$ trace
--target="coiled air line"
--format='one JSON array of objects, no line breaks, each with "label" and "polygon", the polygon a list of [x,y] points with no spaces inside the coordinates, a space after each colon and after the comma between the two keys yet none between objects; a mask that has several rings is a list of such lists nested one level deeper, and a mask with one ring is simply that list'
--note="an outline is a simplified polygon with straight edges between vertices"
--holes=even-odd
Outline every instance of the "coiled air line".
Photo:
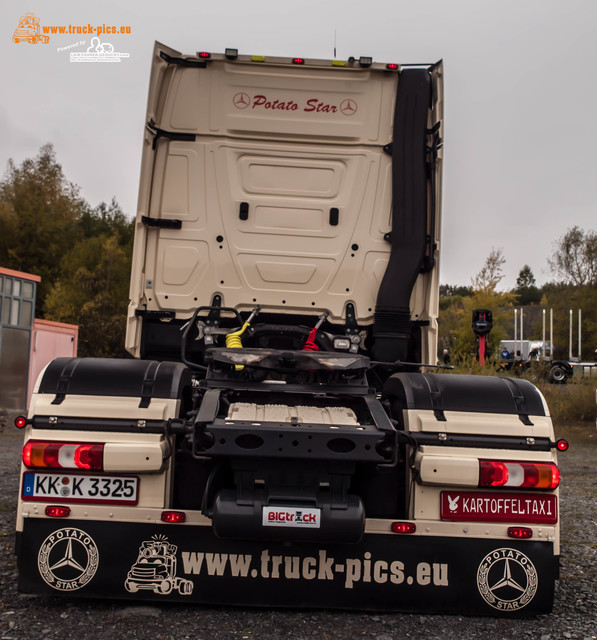
[{"label": "coiled air line", "polygon": [[[249,328],[252,321],[262,308],[259,304],[251,313],[240,330],[226,335],[225,339],[226,347],[229,348],[238,348],[242,349],[243,347],[241,339],[241,335]],[[244,365],[235,365],[235,370],[240,371],[244,369]]]}]

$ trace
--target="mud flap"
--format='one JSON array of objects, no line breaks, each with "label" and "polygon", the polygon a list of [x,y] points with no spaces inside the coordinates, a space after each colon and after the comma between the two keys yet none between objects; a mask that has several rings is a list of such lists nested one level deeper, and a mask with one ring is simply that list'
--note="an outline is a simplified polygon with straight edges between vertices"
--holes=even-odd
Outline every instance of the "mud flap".
[{"label": "mud flap", "polygon": [[212,604],[329,608],[456,613],[483,615],[527,616],[552,611],[555,571],[552,543],[545,542],[367,534],[358,545],[319,545],[300,543],[224,541],[215,537],[209,527],[84,521],[57,522],[44,519],[27,519],[18,543],[19,589],[25,592],[92,597]]}]

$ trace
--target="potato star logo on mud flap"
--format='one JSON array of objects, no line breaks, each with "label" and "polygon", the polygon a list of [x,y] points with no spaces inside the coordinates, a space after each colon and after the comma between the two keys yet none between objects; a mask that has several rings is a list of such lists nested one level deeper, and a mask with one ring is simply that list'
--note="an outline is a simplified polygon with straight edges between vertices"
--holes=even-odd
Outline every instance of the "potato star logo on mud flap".
[{"label": "potato star logo on mud flap", "polygon": [[40,548],[38,556],[38,567],[43,580],[54,589],[61,591],[71,591],[79,589],[87,584],[95,575],[99,562],[99,552],[93,539],[84,531],[73,528],[64,528],[54,532],[45,539]]},{"label": "potato star logo on mud flap", "polygon": [[526,555],[514,549],[508,548],[501,548],[490,553],[484,558],[479,566],[477,576],[477,586],[482,597],[493,608],[502,611],[519,610],[526,606],[532,600],[536,593],[538,585],[537,571],[534,565]]}]

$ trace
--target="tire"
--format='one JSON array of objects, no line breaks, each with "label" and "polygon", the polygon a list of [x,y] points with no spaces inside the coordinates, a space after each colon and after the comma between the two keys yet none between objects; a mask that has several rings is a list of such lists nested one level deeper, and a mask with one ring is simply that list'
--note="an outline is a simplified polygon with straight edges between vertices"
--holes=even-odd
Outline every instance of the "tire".
[{"label": "tire", "polygon": [[566,383],[568,377],[568,373],[566,369],[563,365],[559,364],[555,364],[550,368],[549,375],[549,381],[554,384],[562,384]]},{"label": "tire", "polygon": [[194,584],[191,581],[183,579],[179,579],[179,581],[177,585],[177,589],[180,595],[189,595],[192,593]]},{"label": "tire", "polygon": [[163,580],[158,586],[158,590],[160,594],[166,595],[170,594],[173,589],[173,585],[172,581],[168,580]]},{"label": "tire", "polygon": [[131,593],[136,593],[138,590],[138,586],[133,582],[126,581],[125,586],[126,590],[130,592]]}]

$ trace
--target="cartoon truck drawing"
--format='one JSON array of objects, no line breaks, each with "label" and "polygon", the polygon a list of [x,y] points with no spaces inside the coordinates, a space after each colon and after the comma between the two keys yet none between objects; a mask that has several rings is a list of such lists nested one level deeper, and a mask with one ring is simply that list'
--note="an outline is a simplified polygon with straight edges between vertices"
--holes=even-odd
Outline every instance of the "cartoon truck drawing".
[{"label": "cartoon truck drawing", "polygon": [[13,34],[13,43],[27,42],[31,44],[36,44],[40,42],[44,44],[49,44],[49,36],[40,33],[40,22],[39,18],[32,14],[27,14],[19,19],[19,23]]},{"label": "cartoon truck drawing", "polygon": [[143,542],[139,550],[138,558],[129,571],[125,583],[125,588],[131,593],[135,593],[141,590],[149,590],[159,594],[167,595],[176,589],[180,595],[190,595],[193,590],[193,582],[176,576],[177,564],[176,554],[177,546],[169,543],[165,540],[150,540]]}]

